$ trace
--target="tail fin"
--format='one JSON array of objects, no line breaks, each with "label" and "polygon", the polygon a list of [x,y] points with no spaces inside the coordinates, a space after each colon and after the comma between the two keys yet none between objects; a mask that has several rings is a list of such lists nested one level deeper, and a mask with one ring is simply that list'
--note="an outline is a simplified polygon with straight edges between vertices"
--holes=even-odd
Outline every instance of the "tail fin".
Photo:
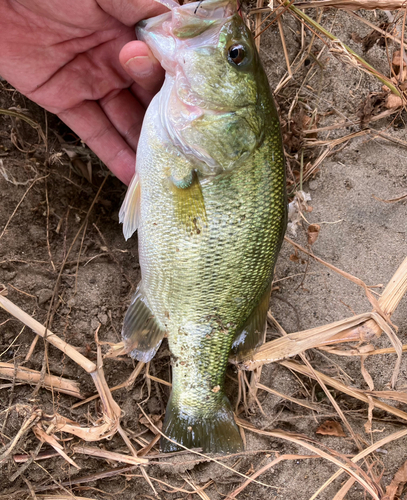
[{"label": "tail fin", "polygon": [[197,412],[194,408],[189,416],[187,408],[180,409],[176,404],[171,394],[167,407],[163,428],[163,432],[171,441],[161,436],[160,446],[163,453],[182,450],[173,441],[187,448],[202,448],[204,453],[220,453],[225,454],[243,451],[243,443],[238,429],[234,419],[234,415],[229,401],[225,395],[219,402],[218,408],[208,412],[204,415],[200,416],[192,415]]}]

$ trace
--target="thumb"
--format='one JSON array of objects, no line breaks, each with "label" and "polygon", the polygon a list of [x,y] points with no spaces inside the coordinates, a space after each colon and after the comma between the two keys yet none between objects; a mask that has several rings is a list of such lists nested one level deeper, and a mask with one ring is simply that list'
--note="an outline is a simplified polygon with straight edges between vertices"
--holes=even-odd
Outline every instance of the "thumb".
[{"label": "thumb", "polygon": [[140,87],[150,94],[153,95],[158,92],[163,82],[165,72],[146,44],[140,41],[131,41],[124,46],[121,51],[119,56],[120,62],[125,70],[129,75],[138,85]]}]

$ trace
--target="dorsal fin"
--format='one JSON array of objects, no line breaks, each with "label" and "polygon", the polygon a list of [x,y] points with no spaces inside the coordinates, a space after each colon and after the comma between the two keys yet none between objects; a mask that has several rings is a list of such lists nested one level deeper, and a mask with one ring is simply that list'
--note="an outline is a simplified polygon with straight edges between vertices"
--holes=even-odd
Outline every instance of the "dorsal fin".
[{"label": "dorsal fin", "polygon": [[129,239],[136,230],[138,228],[140,215],[140,181],[138,173],[136,171],[127,190],[127,192],[119,213],[119,219],[120,223],[123,223],[123,231],[125,239]]}]

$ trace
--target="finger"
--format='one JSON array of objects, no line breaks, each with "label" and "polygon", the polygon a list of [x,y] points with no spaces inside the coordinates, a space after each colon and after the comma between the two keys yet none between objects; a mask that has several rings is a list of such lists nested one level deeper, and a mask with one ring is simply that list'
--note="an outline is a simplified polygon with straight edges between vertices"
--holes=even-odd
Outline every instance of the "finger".
[{"label": "finger", "polygon": [[155,1],[149,0],[132,0],[128,1],[106,0],[98,0],[97,3],[104,11],[127,26],[133,26],[142,19],[153,17],[168,11],[168,9],[163,5]]},{"label": "finger", "polygon": [[94,152],[121,181],[128,185],[135,171],[136,154],[119,133],[107,117],[97,102],[85,101],[79,106],[60,112],[58,115]]},{"label": "finger", "polygon": [[137,84],[132,86],[132,90],[142,103],[147,106],[149,102],[161,87],[164,79],[165,72],[146,44],[140,41],[133,41],[126,44],[120,52],[119,59],[124,69],[135,82]]},{"label": "finger", "polygon": [[105,97],[99,100],[99,104],[109,120],[131,148],[136,152],[142,124],[145,112],[145,108],[138,101],[128,89],[112,92]]}]

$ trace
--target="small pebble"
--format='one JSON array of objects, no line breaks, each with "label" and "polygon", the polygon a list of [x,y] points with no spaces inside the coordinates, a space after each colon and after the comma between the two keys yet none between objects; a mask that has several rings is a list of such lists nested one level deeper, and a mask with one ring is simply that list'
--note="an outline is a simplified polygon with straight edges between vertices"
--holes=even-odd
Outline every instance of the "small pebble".
[{"label": "small pebble", "polygon": [[98,319],[94,317],[93,319],[92,317],[91,324],[91,328],[92,330],[96,330],[99,326],[100,323],[99,323]]},{"label": "small pebble", "polygon": [[42,289],[36,293],[38,300],[39,305],[41,305],[45,303],[50,300],[53,294],[53,293],[51,290],[47,289]]},{"label": "small pebble", "polygon": [[67,306],[71,308],[75,306],[76,302],[75,298],[73,297],[71,298],[67,301]]},{"label": "small pebble", "polygon": [[29,228],[29,233],[32,240],[36,242],[41,241],[43,241],[42,240],[44,236],[44,229],[40,226],[32,226],[30,227]]},{"label": "small pebble", "polygon": [[15,278],[15,277],[17,273],[14,271],[10,271],[12,272],[5,272],[4,276],[5,282],[10,281]]},{"label": "small pebble", "polygon": [[309,190],[313,191],[317,190],[319,186],[319,182],[318,181],[314,179],[315,180],[310,180],[308,184]]},{"label": "small pebble", "polygon": [[111,216],[111,220],[115,222],[119,222],[119,213],[120,212],[117,211],[113,212]]},{"label": "small pebble", "polygon": [[78,321],[75,326],[75,329],[80,332],[88,332],[89,326],[89,325],[87,321]]},{"label": "small pebble", "polygon": [[99,313],[97,316],[98,319],[102,325],[106,325],[108,321],[108,317],[107,315],[103,313]]},{"label": "small pebble", "polygon": [[351,190],[354,186],[353,182],[349,179],[345,179],[344,183],[345,187],[347,190]]}]

